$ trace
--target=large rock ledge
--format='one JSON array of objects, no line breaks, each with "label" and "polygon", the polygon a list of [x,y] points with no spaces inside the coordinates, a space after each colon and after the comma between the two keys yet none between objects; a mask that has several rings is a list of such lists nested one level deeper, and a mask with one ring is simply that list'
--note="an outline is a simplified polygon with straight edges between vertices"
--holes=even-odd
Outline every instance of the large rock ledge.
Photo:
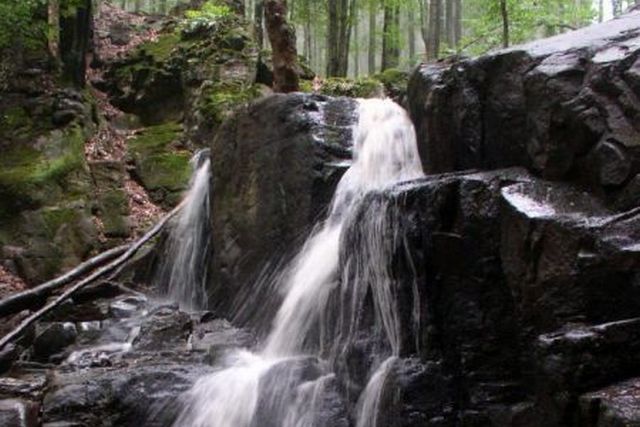
[{"label": "large rock ledge", "polygon": [[237,111],[220,129],[211,146],[212,170],[212,222],[214,255],[212,265],[213,305],[227,309],[230,298],[238,299],[242,305],[247,305],[245,298],[257,296],[245,287],[254,283],[268,261],[277,264],[279,260],[296,250],[317,220],[322,217],[332,196],[335,186],[348,166],[351,158],[351,129],[356,116],[356,100],[345,98],[335,98],[297,93],[297,94],[269,96]]},{"label": "large rock ledge", "polygon": [[629,191],[637,195],[640,145],[640,10],[623,16],[613,21],[473,59],[449,60],[420,66],[410,79],[408,104],[416,127],[422,159],[427,171],[436,173],[473,168],[489,169],[502,167],[523,166],[546,178],[579,182],[596,192],[617,200],[623,209],[628,206]]},{"label": "large rock ledge", "polygon": [[[588,425],[592,426],[631,425],[640,422],[637,410],[630,410],[629,399],[637,399],[637,378],[640,374],[639,335],[640,292],[635,271],[640,267],[640,214],[636,211],[621,215],[604,208],[594,196],[569,186],[537,179],[521,168],[436,175],[369,197],[361,209],[365,214],[386,205],[386,215],[399,221],[389,230],[398,245],[389,266],[400,305],[402,328],[402,363],[398,364],[396,381],[386,385],[398,405],[390,412],[394,426],[436,425],[535,426]],[[348,229],[346,239],[357,243],[364,231],[357,223]],[[420,307],[418,324],[412,316],[412,307]],[[417,286],[418,302],[413,286]]]}]

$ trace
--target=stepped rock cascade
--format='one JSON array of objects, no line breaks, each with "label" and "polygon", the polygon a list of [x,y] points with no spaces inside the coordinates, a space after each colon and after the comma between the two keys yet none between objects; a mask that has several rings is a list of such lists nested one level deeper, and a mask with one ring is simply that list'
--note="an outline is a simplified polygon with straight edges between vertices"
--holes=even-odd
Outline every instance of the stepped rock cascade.
[{"label": "stepped rock cascade", "polygon": [[[185,396],[184,407],[174,426],[215,427],[283,426],[292,427],[338,425],[375,426],[385,380],[401,350],[401,335],[396,291],[388,269],[391,250],[398,245],[393,232],[393,218],[389,218],[387,206],[383,203],[364,213],[359,208],[366,197],[401,182],[423,177],[413,126],[406,112],[391,100],[359,101],[359,119],[353,134],[353,162],[338,184],[326,219],[318,224],[298,254],[276,279],[273,289],[283,294],[282,303],[273,320],[270,334],[252,351],[244,349],[226,354],[218,371],[198,381]],[[368,330],[371,357],[364,382],[351,379],[361,375],[351,371],[348,352],[364,328]],[[367,230],[360,242],[348,242],[342,232],[353,223]]]},{"label": "stepped rock cascade", "polygon": [[209,200],[211,169],[208,148],[196,152],[191,161],[194,170],[182,210],[178,214],[175,224],[171,231],[158,275],[156,279],[165,290],[167,296],[172,300],[179,303],[182,309],[193,310],[203,308],[206,301],[206,294],[205,290],[207,261],[210,250],[209,237]]}]

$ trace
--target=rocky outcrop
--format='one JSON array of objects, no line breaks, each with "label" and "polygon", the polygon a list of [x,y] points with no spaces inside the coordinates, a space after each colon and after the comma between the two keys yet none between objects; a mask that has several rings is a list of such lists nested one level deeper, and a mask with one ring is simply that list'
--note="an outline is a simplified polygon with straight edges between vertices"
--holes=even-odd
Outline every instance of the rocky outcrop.
[{"label": "rocky outcrop", "polygon": [[620,198],[627,191],[635,191],[635,176],[640,170],[637,160],[640,146],[640,48],[640,12],[633,12],[606,23],[472,59],[454,59],[420,66],[410,80],[408,104],[417,130],[423,164],[429,172],[442,172],[472,168],[488,169],[512,166],[524,166],[545,178],[577,182],[612,199]]},{"label": "rocky outcrop", "polygon": [[[578,425],[585,412],[593,419],[613,417],[613,424],[588,424],[584,425],[616,425],[630,416],[624,400],[614,398],[625,390],[618,388],[602,403],[589,403],[607,391],[596,392],[600,387],[632,387],[614,384],[639,376],[637,317],[640,301],[634,272],[640,267],[637,245],[638,213],[620,215],[603,208],[595,197],[568,186],[541,181],[519,168],[486,172],[434,175],[383,194],[371,195],[360,209],[364,215],[386,205],[386,216],[397,221],[388,231],[390,240],[397,246],[388,263],[400,310],[403,335],[401,357],[386,388],[391,403],[400,396],[388,414],[388,426],[453,425],[540,426]],[[350,366],[367,366],[371,362],[361,348],[367,348],[367,321],[361,321],[362,337],[348,350]],[[364,229],[355,221],[344,238],[348,241],[364,240]]]},{"label": "rocky outcrop", "polygon": [[212,300],[215,306],[228,308],[228,300],[255,280],[266,264],[275,263],[291,254],[301,244],[315,222],[325,212],[334,188],[350,161],[351,127],[355,118],[355,101],[344,98],[332,98],[316,95],[295,94],[271,96],[238,111],[220,130],[211,147],[212,167],[212,222],[214,254],[212,264],[212,286],[216,288]]},{"label": "rocky outcrop", "polygon": [[166,27],[156,39],[141,44],[129,55],[111,61],[105,65],[104,77],[94,83],[109,94],[112,103],[126,112],[138,115],[144,124],[153,125],[179,120],[184,122],[187,138],[191,144],[202,145],[209,143],[214,133],[231,109],[236,105],[256,97],[261,93],[254,85],[257,73],[258,50],[251,38],[247,23],[239,16],[232,15],[209,20],[181,20],[176,23],[169,20]]},{"label": "rocky outcrop", "polygon": [[96,128],[92,103],[87,95],[71,89],[53,88],[48,92],[36,94],[25,94],[18,92],[3,93],[0,105],[0,148],[3,153],[0,163],[0,260],[5,268],[32,284],[46,280],[61,270],[77,264],[88,255],[95,246],[98,231],[92,221],[92,193],[93,184],[84,155],[84,142],[92,135]]}]

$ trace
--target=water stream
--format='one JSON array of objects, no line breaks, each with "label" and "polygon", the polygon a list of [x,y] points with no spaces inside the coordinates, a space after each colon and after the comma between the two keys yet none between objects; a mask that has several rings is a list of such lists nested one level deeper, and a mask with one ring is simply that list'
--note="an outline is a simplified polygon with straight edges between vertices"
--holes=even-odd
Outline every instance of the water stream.
[{"label": "water stream", "polygon": [[[338,184],[326,219],[317,225],[296,257],[274,280],[273,287],[284,296],[274,319],[262,319],[273,324],[270,332],[257,348],[236,350],[223,357],[217,372],[198,381],[185,397],[184,406],[174,425],[178,427],[321,427],[329,424],[328,419],[344,412],[349,424],[359,427],[376,427],[384,383],[401,351],[401,335],[396,290],[389,268],[391,252],[397,244],[394,234],[394,221],[385,202],[370,204],[366,213],[361,210],[363,200],[371,194],[382,191],[397,183],[423,177],[413,126],[405,111],[391,100],[360,100],[353,140],[353,162]],[[361,336],[365,329],[372,356],[363,383],[348,365],[346,352]],[[358,242],[346,242],[345,229],[359,227]],[[176,280],[175,294],[181,302],[189,298]],[[364,310],[365,301],[373,306],[373,310]],[[347,402],[328,407],[329,403],[343,400]],[[193,260],[186,255],[186,266]],[[200,178],[196,175],[194,189]]]},{"label": "water stream", "polygon": [[201,309],[206,303],[206,295],[205,286],[207,279],[207,258],[210,252],[210,238],[209,195],[211,171],[210,167],[209,150],[199,150],[193,157],[191,163],[194,170],[188,191],[185,197],[185,204],[176,218],[168,238],[162,264],[157,275],[156,279],[160,286],[171,300],[179,303],[181,308],[185,310],[194,310]]}]

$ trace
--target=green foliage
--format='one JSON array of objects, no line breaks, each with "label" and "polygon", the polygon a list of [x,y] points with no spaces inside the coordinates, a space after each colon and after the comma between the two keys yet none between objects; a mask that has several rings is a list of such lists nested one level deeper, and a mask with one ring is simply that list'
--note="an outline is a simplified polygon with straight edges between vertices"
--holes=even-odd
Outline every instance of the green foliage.
[{"label": "green foliage", "polygon": [[[542,37],[550,36],[589,24],[595,16],[595,10],[591,1],[545,0],[507,0],[507,6],[509,22],[510,45],[518,44]],[[500,2],[496,0],[475,0],[465,2],[465,37],[460,45],[470,54],[480,54],[502,45],[502,17],[500,11]]]},{"label": "green foliage", "polygon": [[23,47],[29,49],[36,49],[46,46],[48,31],[48,27],[46,15],[46,0],[0,0],[0,50],[10,47]]},{"label": "green foliage", "polygon": [[200,28],[204,27],[208,28],[216,25],[221,22],[223,22],[234,15],[229,6],[222,4],[215,0],[208,0],[199,10],[189,10],[185,12],[185,17],[186,19],[183,25],[187,32],[194,31]]}]

